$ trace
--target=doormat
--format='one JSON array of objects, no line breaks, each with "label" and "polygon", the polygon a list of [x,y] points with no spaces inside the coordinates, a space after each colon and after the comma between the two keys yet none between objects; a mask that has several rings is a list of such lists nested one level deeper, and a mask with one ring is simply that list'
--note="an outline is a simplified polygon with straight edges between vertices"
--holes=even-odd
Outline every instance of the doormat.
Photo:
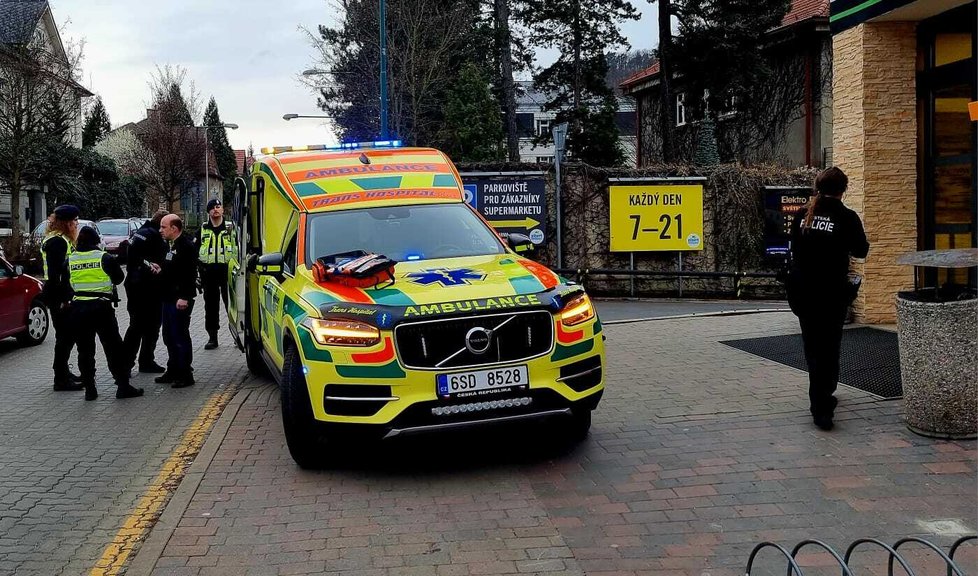
[{"label": "doormat", "polygon": [[[840,359],[840,382],[844,384],[887,399],[898,398],[902,396],[898,342],[897,333],[865,327],[843,330]],[[801,334],[725,341],[720,343],[807,372],[807,368]]]}]

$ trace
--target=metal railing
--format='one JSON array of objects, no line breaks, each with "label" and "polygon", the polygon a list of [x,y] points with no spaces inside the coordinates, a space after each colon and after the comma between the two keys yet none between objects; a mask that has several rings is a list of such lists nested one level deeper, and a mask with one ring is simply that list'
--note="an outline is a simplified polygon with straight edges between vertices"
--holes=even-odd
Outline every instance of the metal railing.
[{"label": "metal railing", "polygon": [[893,576],[895,563],[899,563],[905,574],[912,576],[916,575],[907,559],[898,552],[899,547],[912,543],[921,545],[937,555],[945,564],[948,576],[966,576],[954,560],[955,554],[963,543],[973,540],[978,540],[978,535],[968,535],[957,539],[946,554],[939,546],[921,538],[909,537],[900,539],[892,546],[873,538],[858,539],[850,544],[842,556],[830,546],[820,540],[808,539],[799,542],[790,552],[785,548],[773,542],[763,542],[755,546],[749,557],[744,576],[751,576],[754,563],[760,552],[769,548],[777,550],[786,559],[786,576],[805,576],[796,559],[799,552],[802,548],[813,546],[820,548],[832,556],[842,570],[842,576],[854,576],[850,563],[856,549],[869,545],[881,548],[888,552],[887,575]]},{"label": "metal railing", "polygon": [[554,272],[574,280],[586,288],[588,278],[596,275],[607,276],[625,276],[631,278],[631,295],[635,295],[634,279],[638,277],[655,278],[676,278],[679,296],[682,297],[683,289],[683,279],[733,279],[736,296],[740,297],[742,293],[742,280],[749,278],[757,278],[776,279],[778,275],[772,272],[742,272],[700,271],[663,271],[599,268],[551,268]]}]

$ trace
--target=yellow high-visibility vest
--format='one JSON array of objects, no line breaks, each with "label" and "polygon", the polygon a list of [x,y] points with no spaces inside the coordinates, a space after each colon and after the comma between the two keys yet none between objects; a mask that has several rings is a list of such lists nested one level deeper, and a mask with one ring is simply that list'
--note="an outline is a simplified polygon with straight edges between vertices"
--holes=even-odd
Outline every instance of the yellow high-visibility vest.
[{"label": "yellow high-visibility vest", "polygon": [[47,252],[47,242],[49,239],[57,237],[62,239],[65,243],[67,248],[66,251],[66,257],[72,253],[72,247],[71,242],[60,232],[52,231],[44,235],[41,248],[44,280],[49,280],[49,276]]},{"label": "yellow high-visibility vest", "polygon": [[232,231],[226,224],[216,233],[212,228],[201,228],[201,238],[198,257],[201,264],[226,264],[231,258],[234,253],[234,243],[231,236]]},{"label": "yellow high-visibility vest", "polygon": [[70,285],[74,292],[73,300],[81,300],[112,299],[113,293],[113,284],[110,277],[102,267],[102,258],[105,252],[100,250],[93,250],[82,252],[76,251],[71,253],[68,259],[68,266],[70,278]]}]

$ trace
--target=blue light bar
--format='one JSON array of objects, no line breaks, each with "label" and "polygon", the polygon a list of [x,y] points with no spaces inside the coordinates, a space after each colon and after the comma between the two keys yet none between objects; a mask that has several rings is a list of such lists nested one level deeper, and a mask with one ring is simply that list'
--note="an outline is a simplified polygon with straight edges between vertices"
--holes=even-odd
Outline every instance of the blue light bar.
[{"label": "blue light bar", "polygon": [[272,147],[265,147],[261,149],[261,154],[275,154],[291,152],[313,151],[328,150],[328,151],[337,150],[373,149],[392,148],[397,148],[402,147],[402,140],[381,140],[370,142],[354,142],[331,145],[286,146]]}]

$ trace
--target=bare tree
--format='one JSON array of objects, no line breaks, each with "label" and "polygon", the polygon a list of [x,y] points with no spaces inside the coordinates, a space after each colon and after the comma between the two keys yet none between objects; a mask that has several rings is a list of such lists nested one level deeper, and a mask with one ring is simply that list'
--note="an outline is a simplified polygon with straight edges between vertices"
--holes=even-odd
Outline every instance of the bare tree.
[{"label": "bare tree", "polygon": [[23,230],[21,196],[26,186],[41,180],[56,167],[59,156],[56,151],[66,145],[75,128],[80,102],[80,86],[77,81],[81,51],[79,47],[63,52],[48,47],[42,34],[35,29],[25,30],[18,36],[25,40],[21,43],[0,45],[0,183],[5,185],[11,196],[12,225],[11,252],[19,253],[22,228]]},{"label": "bare tree", "polygon": [[186,81],[186,70],[178,67],[158,67],[149,84],[152,98],[148,121],[136,134],[143,147],[135,153],[133,164],[141,171],[139,178],[148,185],[150,206],[154,205],[154,198],[160,205],[169,209],[173,203],[179,200],[189,184],[202,174],[204,167],[203,156],[206,146],[203,130],[198,130],[195,125],[200,113],[200,96],[193,84]]}]

